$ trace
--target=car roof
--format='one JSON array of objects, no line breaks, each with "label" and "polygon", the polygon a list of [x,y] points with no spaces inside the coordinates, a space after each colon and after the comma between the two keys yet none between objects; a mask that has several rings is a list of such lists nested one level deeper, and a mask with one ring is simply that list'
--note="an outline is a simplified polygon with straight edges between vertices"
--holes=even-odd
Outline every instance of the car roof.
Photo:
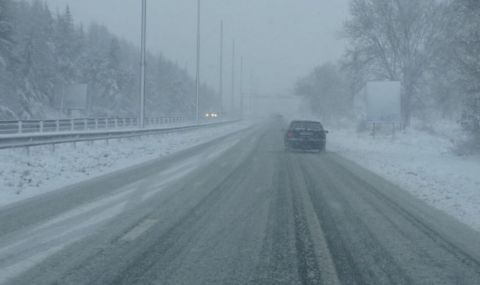
[{"label": "car roof", "polygon": [[295,125],[300,125],[300,126],[304,125],[306,126],[317,125],[321,128],[323,129],[323,125],[319,122],[318,121],[304,120],[295,120],[290,123],[290,127],[294,126]]},{"label": "car roof", "polygon": [[309,123],[318,124],[322,124],[318,121],[304,120],[295,120],[290,123]]}]

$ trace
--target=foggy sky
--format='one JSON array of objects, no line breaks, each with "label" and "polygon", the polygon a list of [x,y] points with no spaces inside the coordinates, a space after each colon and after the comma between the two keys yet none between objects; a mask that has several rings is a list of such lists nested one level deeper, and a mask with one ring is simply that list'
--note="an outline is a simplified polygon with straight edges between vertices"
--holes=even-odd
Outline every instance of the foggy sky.
[{"label": "foggy sky", "polygon": [[[225,62],[224,66],[225,92],[230,91],[231,63],[231,51],[233,38],[237,43],[237,54],[245,57],[244,89],[264,93],[280,92],[287,93],[291,91],[296,80],[321,63],[338,59],[343,54],[344,44],[339,35],[342,25],[348,14],[348,0],[202,0],[202,80],[217,89],[218,85],[219,45],[219,22],[223,18],[225,27]],[[148,49],[153,52],[160,52],[194,74],[195,66],[196,0],[148,0]],[[66,5],[70,5],[75,20],[86,25],[92,21],[106,25],[112,32],[138,44],[140,36],[140,0],[46,0],[53,11],[63,11]]]}]

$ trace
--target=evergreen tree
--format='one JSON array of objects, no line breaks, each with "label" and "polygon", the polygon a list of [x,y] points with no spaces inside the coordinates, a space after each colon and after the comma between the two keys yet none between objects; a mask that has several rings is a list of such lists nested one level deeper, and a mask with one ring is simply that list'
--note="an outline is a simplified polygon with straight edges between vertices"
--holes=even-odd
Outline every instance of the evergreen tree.
[{"label": "evergreen tree", "polygon": [[10,12],[9,10],[10,0],[0,0],[0,63],[4,68],[7,66],[8,62],[12,56],[13,48],[13,28],[8,17]]},{"label": "evergreen tree", "polygon": [[[87,31],[75,24],[69,6],[64,12],[54,16],[43,0],[24,1],[0,0],[0,119],[17,117],[26,118],[40,118],[61,116],[58,109],[63,87],[74,84],[86,84],[88,88],[88,116],[136,116],[139,108],[138,99],[139,85],[139,49],[132,44],[110,33],[106,27],[100,25],[92,24]],[[184,71],[161,56],[148,54],[147,96],[150,117],[167,114],[192,112],[194,85],[192,78]],[[202,88],[202,97],[211,98],[214,92],[207,88]]]},{"label": "evergreen tree", "polygon": [[55,40],[55,54],[58,74],[62,77],[63,84],[70,84],[75,83],[78,78],[77,60],[80,56],[79,52],[81,49],[80,40],[76,31],[72,15],[68,6],[67,7],[64,14],[58,15],[56,23]]},{"label": "evergreen tree", "polygon": [[13,40],[14,32],[11,16],[12,9],[10,0],[0,0],[0,119],[12,119],[17,117],[14,110],[17,104],[14,93],[15,87],[12,83],[14,77],[11,72],[12,68],[12,63],[15,62],[14,55],[14,38]]}]

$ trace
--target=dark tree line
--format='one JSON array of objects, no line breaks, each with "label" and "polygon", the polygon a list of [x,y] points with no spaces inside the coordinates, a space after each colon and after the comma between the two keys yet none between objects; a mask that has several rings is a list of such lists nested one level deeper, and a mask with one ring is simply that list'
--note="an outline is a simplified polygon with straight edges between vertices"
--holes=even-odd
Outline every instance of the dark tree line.
[{"label": "dark tree line", "polygon": [[[312,102],[345,102],[347,108],[332,107],[334,109],[351,110],[352,99],[368,80],[387,80],[402,81],[402,105],[404,125],[409,126],[412,117],[423,120],[431,120],[437,118],[457,119],[467,131],[480,137],[480,1],[476,0],[351,0],[350,19],[346,22],[343,33],[348,42],[348,47],[344,57],[337,65],[336,69],[330,68],[330,75],[324,75],[323,79],[315,75],[320,70],[328,69],[331,64],[326,64],[298,82],[297,94],[307,97]],[[324,92],[325,88],[337,83],[338,92]],[[340,73],[343,81],[324,80]],[[306,90],[305,86],[317,86],[316,90],[311,88]],[[318,112],[329,112],[318,107]],[[345,116],[345,111],[336,113]],[[320,104],[311,104],[315,107]]]},{"label": "dark tree line", "polygon": [[[86,28],[75,23],[71,12],[68,6],[62,13],[54,14],[42,0],[26,1],[0,0],[0,119],[21,119],[65,116],[58,104],[65,86],[77,84],[86,84],[88,92],[86,116],[136,116],[139,106],[138,100],[139,86],[139,52],[136,46],[114,35],[104,26],[92,24]],[[147,69],[147,116],[155,116],[179,113],[189,115],[193,114],[195,89],[194,82],[185,70],[160,55],[149,54]],[[206,86],[202,86],[201,95],[205,106],[214,104],[216,93]]]}]

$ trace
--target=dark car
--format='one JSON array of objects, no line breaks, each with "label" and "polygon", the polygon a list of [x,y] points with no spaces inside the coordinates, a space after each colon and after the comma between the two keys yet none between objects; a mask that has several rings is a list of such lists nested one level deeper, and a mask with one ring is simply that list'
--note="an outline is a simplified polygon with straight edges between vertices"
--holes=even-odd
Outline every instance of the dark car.
[{"label": "dark car", "polygon": [[284,140],[286,149],[289,150],[297,149],[304,150],[312,150],[325,151],[326,145],[326,134],[329,132],[324,129],[321,123],[316,121],[293,121],[290,125],[285,134]]}]

